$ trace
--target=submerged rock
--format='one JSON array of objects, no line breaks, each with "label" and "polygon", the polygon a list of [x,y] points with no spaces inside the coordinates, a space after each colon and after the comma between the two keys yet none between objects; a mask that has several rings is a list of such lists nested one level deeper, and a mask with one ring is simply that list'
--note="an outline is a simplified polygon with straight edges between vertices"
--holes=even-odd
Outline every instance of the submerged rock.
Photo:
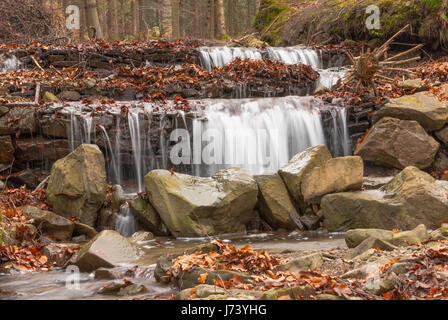
[{"label": "submerged rock", "polygon": [[379,190],[371,190],[359,192],[350,192],[333,194],[324,196],[321,202],[322,210],[325,219],[324,224],[330,231],[346,231],[351,229],[364,228],[394,229],[409,230],[423,224],[430,228],[435,229],[443,223],[448,222],[448,182],[436,180],[431,176],[415,167],[408,167],[398,174],[394,179]]},{"label": "submerged rock", "polygon": [[53,206],[55,212],[66,217],[75,217],[81,222],[93,227],[97,219],[97,214],[106,199],[106,175],[104,155],[96,145],[89,145],[83,144],[74,151],[64,158],[57,161],[53,166],[48,184],[47,193],[48,200]]},{"label": "submerged rock", "polygon": [[111,268],[124,263],[128,263],[136,261],[140,257],[140,253],[137,247],[128,241],[125,237],[121,236],[117,231],[107,230],[100,233],[88,243],[81,248],[76,257],[74,264],[79,267],[82,272],[91,272],[99,268]]},{"label": "submerged rock", "polygon": [[304,176],[314,168],[319,167],[323,165],[332,158],[331,153],[325,145],[321,145],[312,147],[305,150],[293,157],[288,164],[279,170],[279,174],[285,183],[288,190],[293,198],[300,207],[304,212],[307,206],[304,200],[302,192],[302,184]]},{"label": "submerged rock", "polygon": [[238,233],[246,231],[246,227],[254,217],[254,208],[257,201],[258,187],[252,176],[241,169],[233,168],[220,171],[211,178],[203,178],[180,174],[173,174],[169,171],[163,170],[154,170],[147,174],[145,178],[146,189],[150,202],[159,214],[162,220],[172,234],[177,237],[200,237],[219,234]]},{"label": "submerged rock", "polygon": [[319,204],[323,195],[352,190],[357,190],[361,189],[363,181],[363,162],[362,158],[356,156],[354,157],[345,157],[330,159],[322,165],[314,168],[306,174],[304,176],[301,185],[301,190],[305,202],[315,204]]},{"label": "submerged rock", "polygon": [[390,102],[384,105],[381,109],[377,111],[373,117],[374,124],[384,117],[391,117],[403,120],[415,120],[424,128],[429,131],[441,129],[448,122],[448,105],[445,101],[441,101],[434,95],[428,92],[421,92],[411,95],[406,95],[399,98],[390,100]]},{"label": "submerged rock", "polygon": [[275,229],[282,228],[289,230],[297,229],[297,223],[293,220],[291,216],[297,216],[298,214],[291,200],[287,189],[283,181],[278,174],[268,174],[264,175],[260,175],[254,176],[259,188],[258,201],[257,206],[262,217]]},{"label": "submerged rock", "polygon": [[395,167],[401,169],[410,166],[415,166],[421,169],[429,167],[434,161],[435,156],[440,146],[435,139],[428,135],[418,122],[414,121],[401,120],[393,118],[385,117],[375,124],[361,143],[360,143],[355,151],[355,155],[361,156],[364,160],[372,162],[379,165],[385,165]]}]

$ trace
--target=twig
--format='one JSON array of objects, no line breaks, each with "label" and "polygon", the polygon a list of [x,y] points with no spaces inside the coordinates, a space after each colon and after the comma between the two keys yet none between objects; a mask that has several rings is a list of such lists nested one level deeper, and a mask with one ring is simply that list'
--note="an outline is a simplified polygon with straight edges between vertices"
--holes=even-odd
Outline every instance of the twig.
[{"label": "twig", "polygon": [[34,56],[31,56],[31,58],[37,67],[43,72],[45,72],[45,71],[40,65],[37,61]]},{"label": "twig", "polygon": [[51,176],[47,176],[35,189],[33,192],[34,193],[35,193],[40,189],[47,183]]}]

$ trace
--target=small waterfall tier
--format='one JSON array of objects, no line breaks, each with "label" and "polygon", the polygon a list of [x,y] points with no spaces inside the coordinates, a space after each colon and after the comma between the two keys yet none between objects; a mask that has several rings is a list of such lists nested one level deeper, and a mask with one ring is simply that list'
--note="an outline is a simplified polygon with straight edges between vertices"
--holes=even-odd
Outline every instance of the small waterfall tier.
[{"label": "small waterfall tier", "polygon": [[[345,108],[326,104],[320,99],[309,97],[290,96],[281,98],[233,99],[207,99],[190,101],[191,112],[173,110],[167,111],[156,104],[139,102],[120,102],[101,112],[81,111],[80,106],[75,103],[69,103],[58,113],[65,116],[70,124],[67,128],[71,150],[83,143],[95,143],[103,150],[107,162],[109,183],[123,185],[128,192],[144,190],[143,178],[145,174],[153,169],[168,169],[175,168],[176,172],[180,172],[202,176],[209,176],[221,169],[236,166],[241,167],[254,174],[275,172],[297,153],[311,146],[326,144],[335,156],[349,155],[350,151]],[[91,106],[95,111],[99,108]]]},{"label": "small waterfall tier", "polygon": [[244,59],[261,60],[259,59],[267,58],[285,63],[290,65],[295,64],[306,64],[311,66],[320,73],[320,78],[316,83],[315,88],[322,86],[330,88],[345,76],[345,72],[336,67],[324,69],[324,65],[321,51],[312,48],[296,46],[297,47],[269,47],[265,49],[237,47],[200,47],[200,54],[202,66],[207,70],[211,70],[215,67],[222,67],[232,62],[237,58]]},{"label": "small waterfall tier", "polygon": [[313,68],[318,69],[322,67],[321,57],[318,51],[305,47],[270,47],[266,49],[235,47],[200,47],[200,53],[201,61],[205,69],[210,70],[214,67],[222,67],[234,61],[236,58],[245,59],[259,60],[264,58],[268,58],[280,61],[286,64],[307,64],[312,66]]}]

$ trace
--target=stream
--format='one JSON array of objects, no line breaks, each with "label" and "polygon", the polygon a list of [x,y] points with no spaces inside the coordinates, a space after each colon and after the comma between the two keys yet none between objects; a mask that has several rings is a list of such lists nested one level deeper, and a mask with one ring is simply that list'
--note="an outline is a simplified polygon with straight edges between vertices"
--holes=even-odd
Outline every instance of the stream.
[{"label": "stream", "polygon": [[[143,284],[150,291],[142,295],[130,296],[101,295],[96,292],[111,280],[95,279],[93,273],[79,273],[79,290],[66,285],[69,275],[66,270],[61,269],[45,272],[8,275],[0,275],[0,300],[81,300],[85,299],[94,300],[137,299],[139,298],[150,299],[161,297],[167,298],[178,292],[176,288],[158,283],[154,278],[153,273],[157,259],[168,254],[181,253],[185,249],[190,248],[202,243],[207,243],[211,239],[178,239],[163,237],[159,237],[154,240],[139,244],[144,252],[140,260],[110,270],[122,274],[138,265],[136,272],[130,277],[123,277],[137,284]],[[337,248],[346,248],[343,234],[332,234],[313,232],[304,233],[292,232],[290,233],[268,233],[226,236],[222,237],[223,241],[235,245],[238,249],[249,244],[255,250],[266,250],[271,254],[278,254],[284,252],[300,251],[329,250]]]}]

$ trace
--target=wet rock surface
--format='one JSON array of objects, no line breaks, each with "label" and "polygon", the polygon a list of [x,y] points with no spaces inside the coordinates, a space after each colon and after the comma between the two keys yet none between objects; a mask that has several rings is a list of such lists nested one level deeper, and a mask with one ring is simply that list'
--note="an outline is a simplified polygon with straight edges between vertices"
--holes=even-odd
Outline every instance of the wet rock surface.
[{"label": "wet rock surface", "polygon": [[244,232],[254,216],[253,210],[257,201],[258,189],[256,182],[251,176],[243,170],[237,168],[220,171],[211,178],[202,178],[169,172],[164,170],[154,170],[145,177],[146,191],[150,202],[159,214],[163,222],[174,236],[193,237]]}]

